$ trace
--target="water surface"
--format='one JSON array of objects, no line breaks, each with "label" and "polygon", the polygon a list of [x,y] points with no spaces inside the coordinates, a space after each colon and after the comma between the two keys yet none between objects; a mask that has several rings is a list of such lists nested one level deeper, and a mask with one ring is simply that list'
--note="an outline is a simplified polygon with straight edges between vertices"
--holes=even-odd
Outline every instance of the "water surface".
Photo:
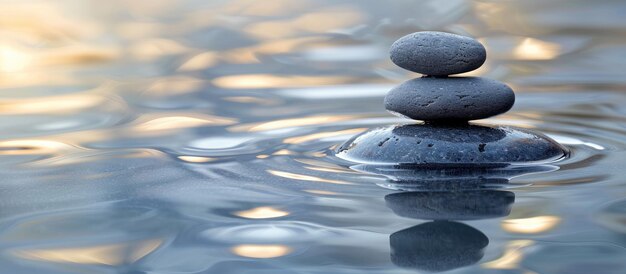
[{"label": "water surface", "polygon": [[[3,1],[0,13],[0,174],[0,272],[7,273],[414,273],[445,271],[452,273],[622,273],[626,266],[626,187],[622,171],[626,163],[626,4],[622,1],[368,1],[248,0],[210,1]],[[419,30],[443,30],[477,37],[487,47],[488,62],[473,74],[505,81],[517,92],[517,103],[511,112],[478,123],[514,126],[546,133],[572,150],[571,158],[555,163],[555,168],[479,186],[462,196],[433,190],[432,185],[409,188],[390,183],[385,176],[364,172],[333,156],[332,150],[350,137],[371,128],[411,122],[385,112],[381,99],[392,86],[416,76],[395,66],[388,60],[387,48],[397,37]],[[415,207],[428,205],[454,210],[415,213]],[[452,212],[457,222],[431,221]]]}]

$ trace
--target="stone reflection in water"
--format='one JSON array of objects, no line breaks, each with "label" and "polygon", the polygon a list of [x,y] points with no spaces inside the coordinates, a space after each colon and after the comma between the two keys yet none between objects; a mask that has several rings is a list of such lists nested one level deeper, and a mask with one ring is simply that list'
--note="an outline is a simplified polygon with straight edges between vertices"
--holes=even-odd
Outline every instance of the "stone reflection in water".
[{"label": "stone reflection in water", "polygon": [[414,226],[394,233],[390,236],[391,254],[391,259],[393,263],[401,267],[414,268],[428,271],[437,272],[449,270],[465,266],[471,265],[479,261],[484,255],[483,249],[489,244],[488,238],[480,231],[470,226],[461,223],[450,221],[435,221]]},{"label": "stone reflection in water", "polygon": [[[410,186],[406,189],[419,189],[419,191],[396,192],[385,196],[386,205],[396,214],[404,217],[431,221],[395,232],[390,236],[391,260],[396,266],[435,272],[445,271],[475,264],[482,258],[489,241],[488,237],[480,231],[468,225],[455,221],[460,220],[476,220],[503,217],[509,215],[516,196],[510,191],[490,189],[490,185],[495,181],[506,184],[511,176],[542,170],[541,168],[521,168],[515,169],[495,168],[459,168],[423,169],[402,167],[394,171],[393,167],[382,168],[359,166],[371,172],[379,172],[391,178],[391,184]],[[389,174],[402,174],[394,177]],[[467,188],[465,183],[474,187]],[[410,175],[418,175],[412,179]],[[412,183],[418,185],[411,188]]]},{"label": "stone reflection in water", "polygon": [[402,192],[390,194],[384,197],[388,207],[392,209],[394,213],[400,216],[409,218],[433,220],[471,220],[493,218],[506,216],[510,213],[511,207],[515,199],[514,193],[509,191],[485,190],[479,190],[475,191],[424,192]]}]

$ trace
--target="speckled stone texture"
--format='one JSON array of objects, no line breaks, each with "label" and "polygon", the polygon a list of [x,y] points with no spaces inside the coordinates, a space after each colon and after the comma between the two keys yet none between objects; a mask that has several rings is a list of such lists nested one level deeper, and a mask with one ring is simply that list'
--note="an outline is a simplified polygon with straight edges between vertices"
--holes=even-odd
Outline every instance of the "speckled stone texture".
[{"label": "speckled stone texture", "polygon": [[427,191],[419,192],[402,192],[390,194],[384,197],[387,205],[396,214],[403,217],[428,220],[472,220],[494,218],[506,216],[510,213],[511,207],[515,199],[514,193],[508,191],[486,190],[478,190],[476,191],[466,191],[434,192]]},{"label": "speckled stone texture", "polygon": [[510,127],[498,126],[484,126],[468,124],[462,125],[418,124],[411,125],[393,126],[371,130],[356,136],[341,145],[337,150],[337,156],[348,161],[365,164],[414,165],[473,166],[488,166],[519,163],[548,163],[568,155],[568,150],[557,142],[544,135]]},{"label": "speckled stone texture", "polygon": [[477,77],[455,77],[443,78],[423,77],[407,81],[391,90],[384,99],[385,108],[393,113],[416,120],[436,121],[455,120],[467,121],[486,118],[500,114],[510,110],[516,100],[513,90],[504,83],[494,80]]},{"label": "speckled stone texture", "polygon": [[487,237],[480,231],[470,226],[461,223],[444,221],[438,221],[425,223],[393,233],[390,237],[391,257],[391,261],[398,266],[423,270],[434,272],[439,272],[453,269],[473,264],[479,261],[484,256],[484,248],[488,245],[489,241]]},{"label": "speckled stone texture", "polygon": [[449,33],[425,31],[410,34],[403,37],[394,42],[390,49],[390,56],[393,63],[405,69],[422,74],[436,76],[442,76],[462,73],[471,71],[480,67],[486,61],[486,51],[483,45],[471,38]]}]

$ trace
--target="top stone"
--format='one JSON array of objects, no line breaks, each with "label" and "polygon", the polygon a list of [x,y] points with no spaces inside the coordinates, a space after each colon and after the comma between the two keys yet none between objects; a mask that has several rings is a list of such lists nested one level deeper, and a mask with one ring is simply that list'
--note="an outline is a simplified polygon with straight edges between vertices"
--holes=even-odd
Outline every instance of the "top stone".
[{"label": "top stone", "polygon": [[392,62],[401,67],[408,70],[419,73],[432,76],[444,76],[472,71],[480,67],[486,61],[486,51],[483,45],[474,39],[459,35],[441,32],[424,31],[410,34],[403,37],[394,42],[390,49],[390,55]]}]

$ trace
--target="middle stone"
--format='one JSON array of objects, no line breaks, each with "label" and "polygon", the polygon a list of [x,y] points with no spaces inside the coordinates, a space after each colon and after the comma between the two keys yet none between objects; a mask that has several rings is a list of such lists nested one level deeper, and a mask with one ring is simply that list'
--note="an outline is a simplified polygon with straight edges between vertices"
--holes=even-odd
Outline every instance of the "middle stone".
[{"label": "middle stone", "polygon": [[478,77],[449,77],[445,78],[423,77],[407,81],[391,90],[385,97],[385,108],[395,114],[417,120],[432,121],[465,121],[488,118],[508,111],[515,103],[515,96],[513,90],[502,82]]}]

